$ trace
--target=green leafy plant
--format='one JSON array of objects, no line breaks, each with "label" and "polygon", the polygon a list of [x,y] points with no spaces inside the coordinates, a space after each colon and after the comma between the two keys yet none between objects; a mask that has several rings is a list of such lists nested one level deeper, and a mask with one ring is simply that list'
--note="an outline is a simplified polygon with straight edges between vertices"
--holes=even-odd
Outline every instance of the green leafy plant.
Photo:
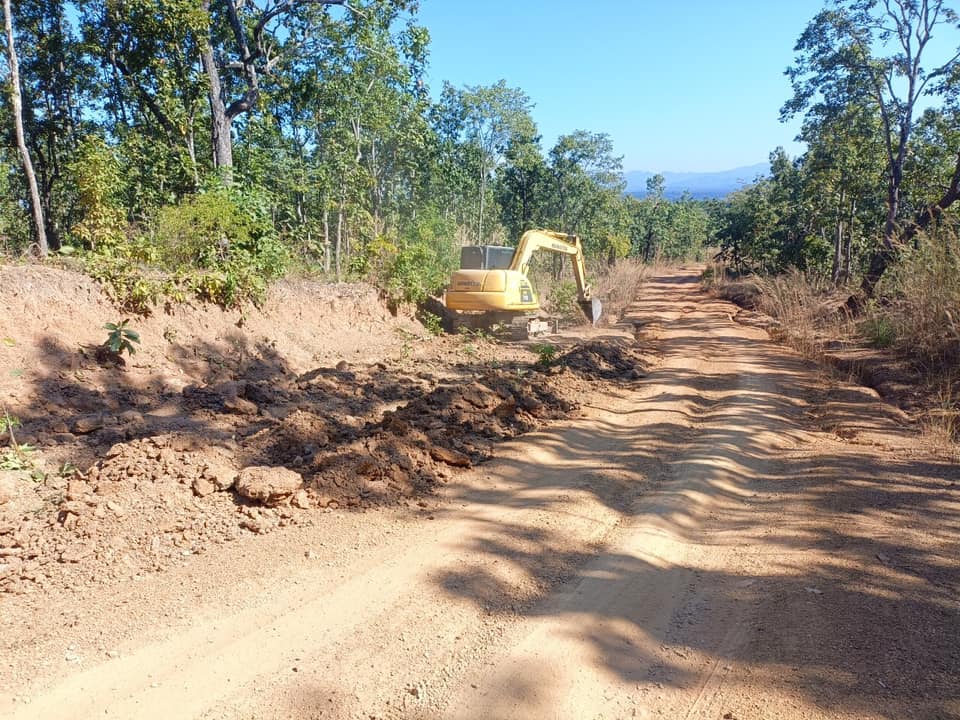
[{"label": "green leafy plant", "polygon": [[556,360],[559,350],[557,346],[549,343],[543,343],[532,346],[532,350],[538,355],[538,364],[545,366],[549,366]]},{"label": "green leafy plant", "polygon": [[572,281],[562,281],[551,289],[549,297],[549,304],[551,311],[564,317],[573,317],[578,315],[579,311],[577,303],[578,292],[577,287]]},{"label": "green leafy plant", "polygon": [[429,333],[435,336],[441,336],[444,332],[442,319],[437,315],[428,311],[424,311],[421,317],[422,323]]},{"label": "green leafy plant", "polygon": [[118,323],[106,323],[103,328],[110,332],[104,344],[110,351],[117,355],[121,355],[125,351],[130,355],[135,354],[136,350],[133,343],[140,344],[140,338],[137,332],[127,327],[129,320],[123,320]]},{"label": "green leafy plant", "polygon": [[532,349],[538,356],[538,364],[544,366],[550,366],[556,359],[559,351],[558,347],[549,343],[533,345]]},{"label": "green leafy plant", "polygon": [[20,444],[22,445],[12,446],[3,451],[0,455],[0,470],[9,471],[32,471],[34,468],[34,464],[30,455],[36,450],[33,446],[26,444]]},{"label": "green leafy plant", "polygon": [[0,434],[6,433],[9,430],[21,427],[21,423],[18,417],[6,415],[4,417],[0,417]]},{"label": "green leafy plant", "polygon": [[31,471],[35,468],[30,455],[35,449],[31,445],[18,443],[13,430],[21,425],[19,419],[10,415],[5,406],[0,406],[2,413],[0,420],[2,424],[2,431],[9,434],[9,445],[0,455],[0,470],[11,471]]}]

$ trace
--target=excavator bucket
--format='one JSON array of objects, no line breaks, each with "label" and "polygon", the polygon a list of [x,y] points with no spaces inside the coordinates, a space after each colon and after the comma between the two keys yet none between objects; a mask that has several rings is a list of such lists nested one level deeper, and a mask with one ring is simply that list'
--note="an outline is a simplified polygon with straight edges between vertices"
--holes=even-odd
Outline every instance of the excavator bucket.
[{"label": "excavator bucket", "polygon": [[587,318],[590,320],[591,324],[596,324],[602,315],[602,302],[597,298],[593,298],[589,300],[580,301],[580,305]]}]

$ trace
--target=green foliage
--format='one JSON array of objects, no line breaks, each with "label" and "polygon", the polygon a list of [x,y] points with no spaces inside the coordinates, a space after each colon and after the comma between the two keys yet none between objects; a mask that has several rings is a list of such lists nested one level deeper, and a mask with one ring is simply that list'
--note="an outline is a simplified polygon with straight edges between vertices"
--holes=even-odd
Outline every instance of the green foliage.
[{"label": "green foliage", "polygon": [[14,447],[9,447],[0,454],[0,470],[7,471],[30,471],[34,469],[34,464],[31,454],[35,452],[35,448],[26,444],[22,444]]},{"label": "green foliage", "polygon": [[437,214],[427,212],[410,224],[395,243],[382,236],[368,246],[367,253],[369,271],[377,283],[392,300],[415,303],[421,302],[444,286],[459,262],[458,247],[453,239],[455,228]]},{"label": "green foliage", "polygon": [[118,307],[122,310],[146,316],[163,295],[164,285],[156,279],[146,276],[135,261],[128,256],[118,256],[110,254],[87,253],[82,257],[83,267],[87,273],[101,284],[106,292]]},{"label": "green foliage", "polygon": [[129,356],[135,354],[136,350],[133,343],[140,344],[140,338],[138,333],[128,327],[129,319],[125,319],[117,323],[107,323],[103,326],[109,333],[107,339],[104,344],[111,352],[117,355],[122,355],[125,350]]},{"label": "green foliage", "polygon": [[259,302],[264,296],[268,282],[283,275],[289,255],[280,239],[271,218],[268,199],[261,190],[216,186],[175,206],[167,206],[159,211],[151,235],[151,244],[161,265],[180,272],[187,287],[199,298],[228,308],[239,307],[248,301]]},{"label": "green foliage", "polygon": [[559,352],[559,348],[553,344],[547,343],[543,343],[532,346],[532,350],[538,355],[537,363],[542,366],[551,366],[555,361]]},{"label": "green foliage", "polygon": [[0,434],[5,434],[8,430],[15,429],[21,426],[21,422],[18,417],[6,415],[4,417],[0,417]]},{"label": "green foliage", "polygon": [[576,284],[571,281],[562,281],[551,288],[549,294],[549,307],[552,312],[568,318],[576,316],[581,313],[577,304],[578,292]]},{"label": "green foliage", "polygon": [[444,331],[441,317],[433,313],[427,311],[423,311],[420,316],[422,323],[431,335],[438,336],[443,335]]},{"label": "green foliage", "polygon": [[75,157],[68,170],[73,180],[77,194],[76,207],[80,219],[71,227],[71,234],[81,247],[101,252],[113,251],[123,242],[126,223],[123,211],[116,202],[116,195],[121,185],[118,162],[113,152],[99,136],[88,136],[80,144]]}]

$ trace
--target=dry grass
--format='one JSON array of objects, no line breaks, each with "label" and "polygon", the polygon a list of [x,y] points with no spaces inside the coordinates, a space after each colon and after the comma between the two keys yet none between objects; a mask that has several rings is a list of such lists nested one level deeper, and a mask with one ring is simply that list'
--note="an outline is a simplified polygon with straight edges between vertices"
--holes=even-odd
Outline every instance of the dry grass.
[{"label": "dry grass", "polygon": [[[602,324],[616,323],[624,309],[634,300],[645,277],[649,274],[651,267],[636,259],[620,259],[615,265],[611,266],[604,262],[593,262],[588,268],[588,279],[591,283],[594,297],[600,298],[603,304]],[[533,265],[529,274],[540,298],[541,304],[547,312],[580,321],[583,317],[576,300],[576,291],[568,261],[564,261],[559,281],[554,278],[551,265],[547,262],[538,262]]]},{"label": "dry grass", "polygon": [[590,276],[594,279],[594,294],[601,299],[604,305],[604,317],[607,324],[617,321],[628,305],[634,301],[644,280],[652,270],[652,266],[645,265],[640,259],[631,258],[618,260],[614,266],[605,265]]},{"label": "dry grass", "polygon": [[762,312],[776,319],[780,326],[771,332],[811,359],[820,360],[829,345],[836,344],[838,338],[849,337],[852,325],[846,315],[837,311],[846,295],[832,286],[801,271],[793,270],[780,276],[766,277],[753,276],[740,277],[721,264],[714,264],[705,275],[704,285],[709,291],[742,307]]},{"label": "dry grass", "polygon": [[873,317],[889,324],[890,342],[903,352],[908,353],[931,369],[956,367],[960,359],[960,239],[954,230],[942,230],[938,234],[922,238],[916,249],[907,250],[901,261],[884,280],[882,288],[886,303],[873,309]]}]

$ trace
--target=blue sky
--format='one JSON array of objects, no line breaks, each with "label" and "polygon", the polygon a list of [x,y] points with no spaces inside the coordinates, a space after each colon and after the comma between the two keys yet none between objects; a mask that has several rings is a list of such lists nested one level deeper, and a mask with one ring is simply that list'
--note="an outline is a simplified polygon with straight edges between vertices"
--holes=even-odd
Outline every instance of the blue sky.
[{"label": "blue sky", "polygon": [[802,150],[793,140],[799,124],[782,125],[778,119],[780,106],[790,95],[790,85],[783,73],[792,60],[794,43],[810,19],[824,6],[822,0],[688,0],[679,3],[650,0],[421,0],[419,19],[431,31],[430,85],[436,93],[445,79],[458,86],[496,83],[501,78],[525,91],[535,104],[533,113],[547,148],[559,135],[579,129],[610,134],[627,170],[674,171],[718,171],[765,161],[775,146],[784,145],[792,155]]}]

